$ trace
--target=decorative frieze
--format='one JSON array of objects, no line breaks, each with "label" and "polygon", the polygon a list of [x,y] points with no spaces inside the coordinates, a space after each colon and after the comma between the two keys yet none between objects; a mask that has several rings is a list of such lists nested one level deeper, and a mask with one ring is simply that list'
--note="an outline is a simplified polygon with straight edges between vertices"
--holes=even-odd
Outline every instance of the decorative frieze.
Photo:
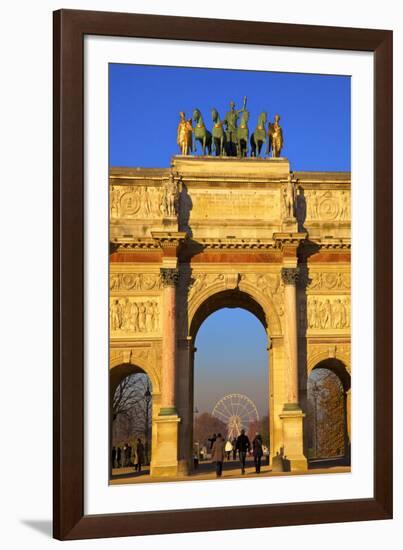
[{"label": "decorative frieze", "polygon": [[162,282],[159,274],[123,273],[110,273],[110,292],[127,291],[135,292],[138,291],[143,291],[158,290],[162,288]]},{"label": "decorative frieze", "polygon": [[322,290],[326,291],[333,290],[350,290],[350,272],[334,272],[336,271],[327,272],[322,271],[316,272],[311,272],[310,270],[308,278],[307,290],[316,290],[314,291]]}]

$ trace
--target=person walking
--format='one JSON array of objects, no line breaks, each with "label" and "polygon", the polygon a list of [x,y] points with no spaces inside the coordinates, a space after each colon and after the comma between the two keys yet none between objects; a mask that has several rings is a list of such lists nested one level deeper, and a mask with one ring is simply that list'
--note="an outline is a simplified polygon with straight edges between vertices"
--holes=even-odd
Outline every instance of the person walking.
[{"label": "person walking", "polygon": [[222,477],[222,471],[223,463],[225,455],[225,440],[222,438],[220,433],[217,435],[212,447],[212,461],[216,463],[216,477]]},{"label": "person walking", "polygon": [[233,452],[232,450],[233,454],[233,459],[235,462],[236,458],[237,451],[236,446],[237,439],[238,438],[234,437],[232,442]]},{"label": "person walking", "polygon": [[246,457],[247,453],[250,449],[250,442],[248,437],[245,433],[245,429],[242,429],[240,434],[237,439],[236,445],[236,449],[237,449],[239,453],[239,457],[241,465],[241,470],[242,474],[245,474],[245,469]]},{"label": "person walking", "polygon": [[117,449],[117,460],[116,467],[119,468],[121,467],[121,449],[119,446]]},{"label": "person walking", "polygon": [[228,439],[225,445],[225,452],[227,456],[227,460],[229,461],[231,456],[231,453],[233,449],[230,439],[229,441]]},{"label": "person walking", "polygon": [[122,467],[126,467],[126,456],[127,444],[125,443],[122,449],[121,458]]},{"label": "person walking", "polygon": [[137,471],[138,465],[137,450],[137,446],[136,441],[133,442],[132,451],[132,463],[134,466],[134,470]]},{"label": "person walking", "polygon": [[144,460],[144,446],[140,438],[138,438],[136,447],[137,461],[137,470],[140,474],[141,470],[141,466]]},{"label": "person walking", "polygon": [[112,469],[116,467],[116,457],[117,453],[116,448],[114,445],[112,448],[111,459]]},{"label": "person walking", "polygon": [[125,453],[126,455],[125,457],[126,461],[126,465],[127,467],[131,466],[131,458],[132,450],[130,445],[128,442]]},{"label": "person walking", "polygon": [[252,444],[253,450],[254,461],[256,473],[260,473],[261,467],[261,459],[263,455],[263,446],[262,439],[261,435],[257,432],[254,439],[253,440]]}]

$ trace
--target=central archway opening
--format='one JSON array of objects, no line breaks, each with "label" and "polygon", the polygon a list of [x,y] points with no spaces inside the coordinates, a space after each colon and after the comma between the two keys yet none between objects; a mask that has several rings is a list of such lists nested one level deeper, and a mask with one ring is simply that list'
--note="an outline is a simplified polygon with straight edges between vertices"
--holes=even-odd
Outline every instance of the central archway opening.
[{"label": "central archway opening", "polygon": [[[260,306],[242,293],[223,292],[208,303],[203,304],[193,322],[197,327],[195,339],[196,352],[194,362],[194,402],[193,425],[193,447],[194,467],[200,471],[207,471],[214,468],[211,455],[215,438],[219,433],[226,442],[224,470],[235,470],[239,475],[239,453],[236,448],[236,442],[241,430],[244,430],[251,444],[257,435],[262,438],[263,450],[262,465],[269,463],[270,434],[269,423],[269,377],[268,340],[264,313]],[[253,452],[247,455],[246,470],[254,470]]]}]

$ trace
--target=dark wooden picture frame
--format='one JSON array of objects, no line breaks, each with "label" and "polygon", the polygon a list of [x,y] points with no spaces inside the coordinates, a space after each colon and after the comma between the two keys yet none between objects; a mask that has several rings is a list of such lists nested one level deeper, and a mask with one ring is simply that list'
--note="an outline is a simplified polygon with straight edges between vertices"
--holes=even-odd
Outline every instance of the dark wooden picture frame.
[{"label": "dark wooden picture frame", "polygon": [[[392,518],[392,194],[392,31],[253,22],[68,10],[54,12],[54,323],[54,536],[60,540],[200,531],[385,519]],[[374,328],[374,497],[362,499],[161,511],[84,516],[84,214],[84,50],[84,35],[100,35],[311,48],[365,51],[374,52],[374,189],[375,219],[374,250],[375,263]]]}]

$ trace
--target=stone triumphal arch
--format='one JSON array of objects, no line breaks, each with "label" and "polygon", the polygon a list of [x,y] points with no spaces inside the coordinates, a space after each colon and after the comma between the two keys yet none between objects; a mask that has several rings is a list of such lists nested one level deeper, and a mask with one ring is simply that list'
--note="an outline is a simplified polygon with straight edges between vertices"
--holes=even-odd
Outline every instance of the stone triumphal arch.
[{"label": "stone triumphal arch", "polygon": [[[190,472],[192,454],[194,341],[200,325],[209,314],[222,307],[243,307],[257,316],[267,332],[269,381],[269,424],[271,457],[280,456],[292,471],[307,469],[305,413],[307,404],[307,381],[312,368],[326,360],[337,362],[350,374],[350,173],[316,172],[292,172],[287,159],[176,156],[168,169],[113,168],[110,172],[110,366],[113,383],[137,369],[148,374],[152,385],[153,400],[151,476],[173,476]],[[349,395],[347,391],[347,422],[350,435]]]}]

